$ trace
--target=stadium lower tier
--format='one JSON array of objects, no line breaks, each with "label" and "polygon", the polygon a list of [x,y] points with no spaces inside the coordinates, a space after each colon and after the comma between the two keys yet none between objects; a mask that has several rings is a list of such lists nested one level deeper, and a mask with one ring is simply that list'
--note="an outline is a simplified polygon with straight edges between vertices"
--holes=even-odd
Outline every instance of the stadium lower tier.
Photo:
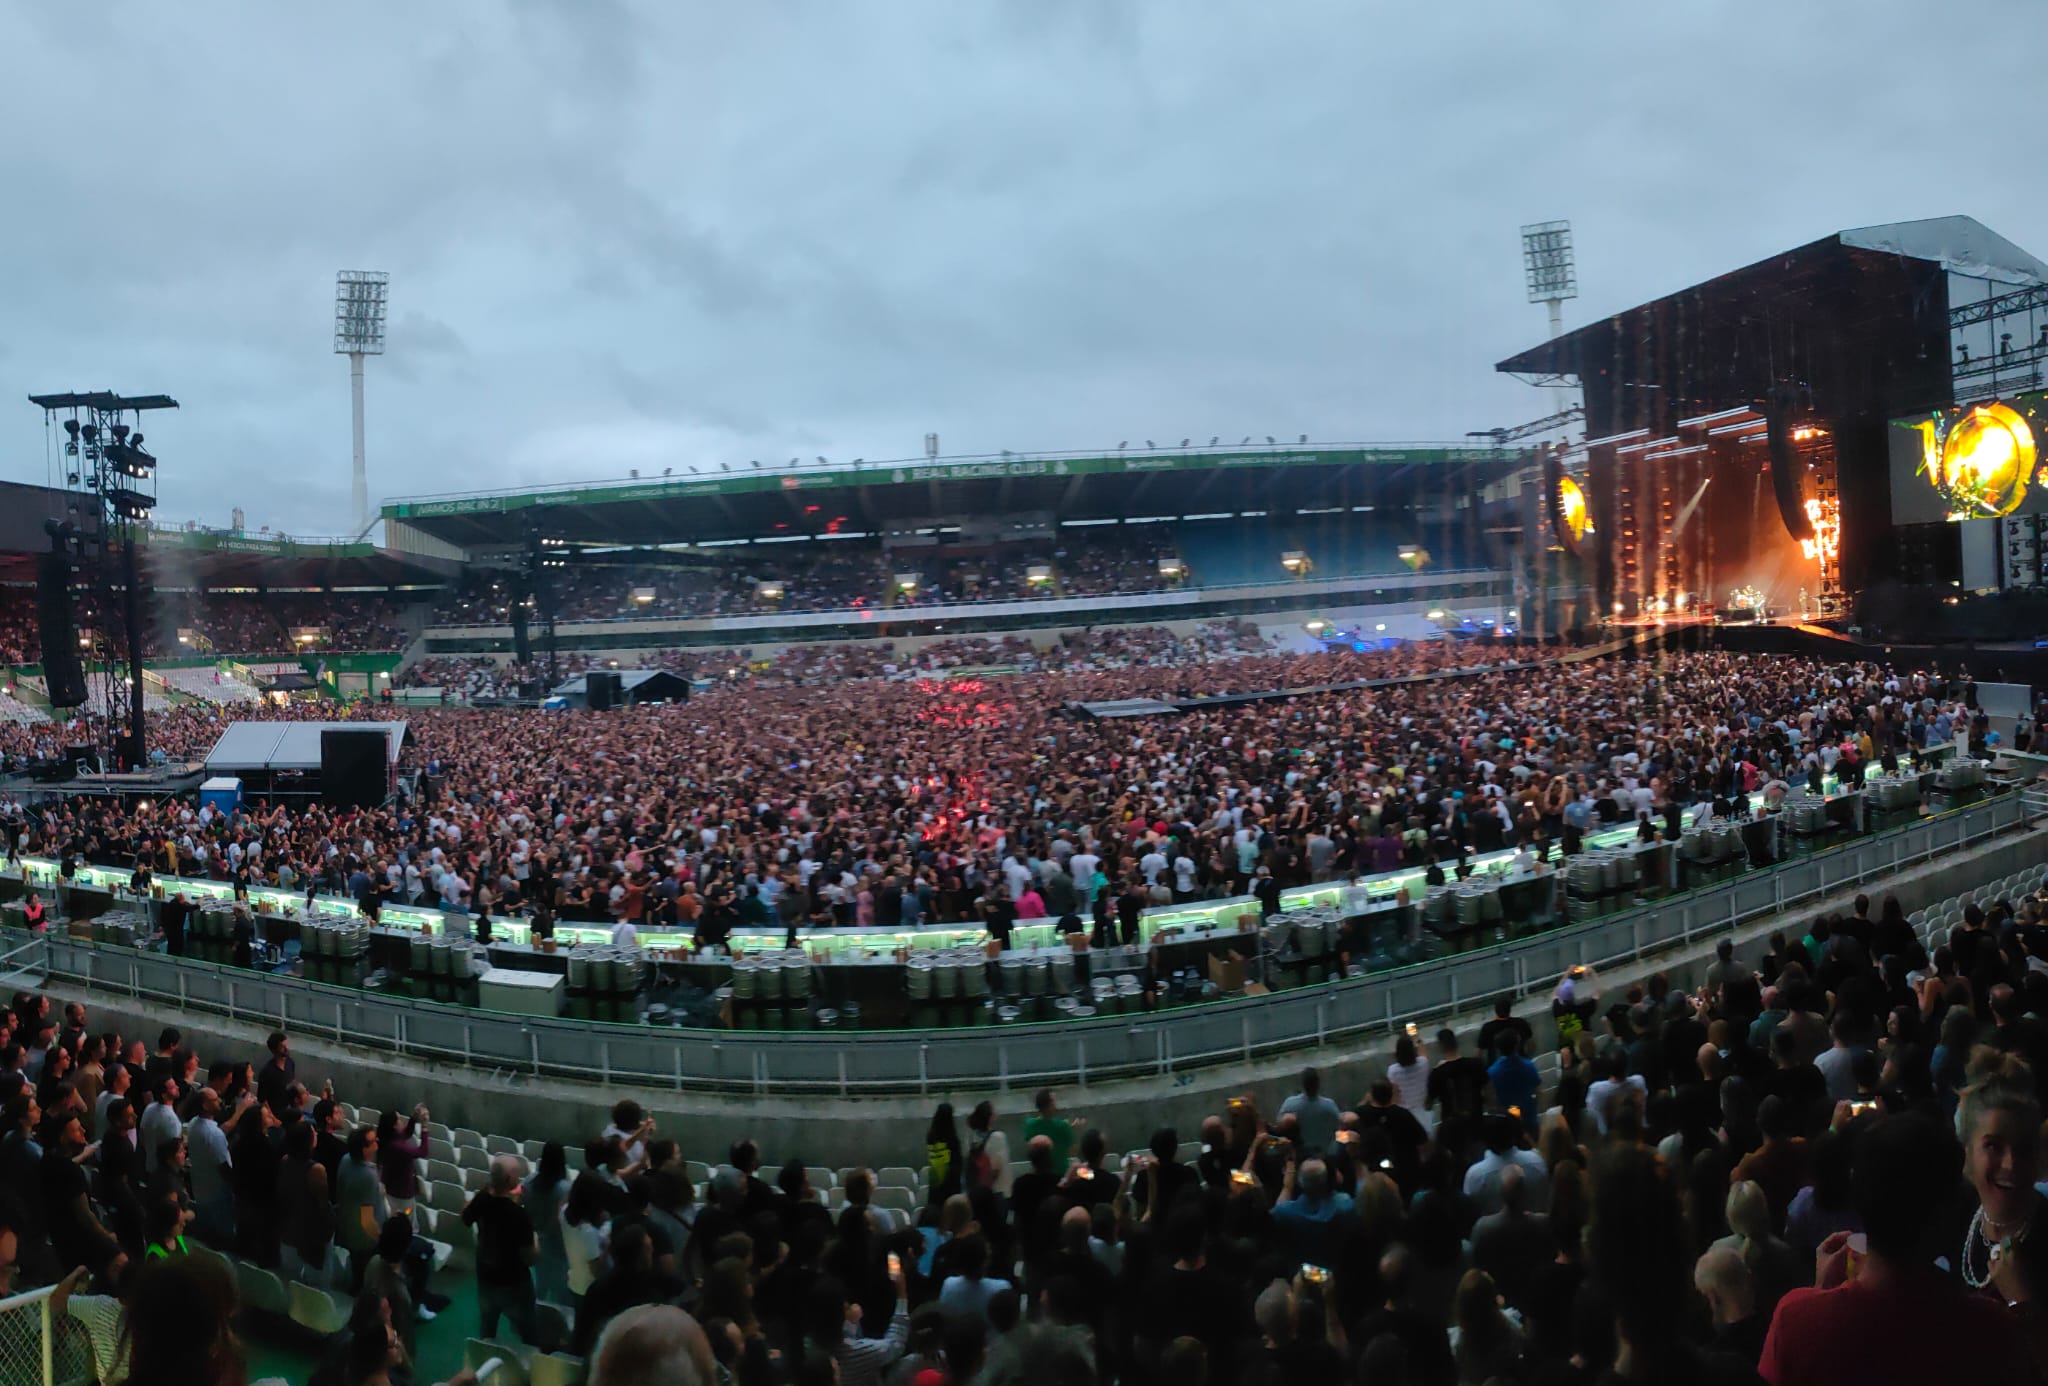
[{"label": "stadium lower tier", "polygon": [[[225,882],[166,877],[144,898],[129,893],[122,870],[87,865],[62,882],[56,862],[32,858],[0,879],[0,924],[24,928],[23,897],[48,891],[62,907],[70,937],[112,950],[170,952],[209,963],[448,1006],[613,1024],[702,1029],[889,1029],[1085,1020],[1366,976],[1531,937],[1559,927],[1628,912],[1973,803],[2002,787],[1982,762],[1954,759],[1917,776],[1881,777],[1768,805],[1757,794],[1739,816],[1660,825],[1618,824],[1586,835],[1585,850],[1554,864],[1507,851],[1469,859],[1465,876],[1433,883],[1421,867],[1288,889],[1269,915],[1252,896],[1196,901],[1145,910],[1128,938],[1072,920],[1021,920],[1001,942],[979,927],[952,925],[891,929],[737,929],[721,948],[701,948],[685,933],[648,930],[626,945],[605,925],[562,924],[538,940],[527,919],[494,920],[484,941],[468,916],[394,905],[368,921],[349,902],[256,889],[240,910]],[[194,908],[167,910],[182,895]]]}]

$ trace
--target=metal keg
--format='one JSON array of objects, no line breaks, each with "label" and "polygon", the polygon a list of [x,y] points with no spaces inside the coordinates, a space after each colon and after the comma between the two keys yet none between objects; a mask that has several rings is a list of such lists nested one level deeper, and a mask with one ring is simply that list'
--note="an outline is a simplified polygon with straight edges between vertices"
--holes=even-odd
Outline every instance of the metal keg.
[{"label": "metal keg", "polygon": [[1006,955],[1000,959],[1000,971],[1003,992],[1009,996],[1019,996],[1023,994],[1025,965],[1022,956]]},{"label": "metal keg", "polygon": [[1462,928],[1474,927],[1479,923],[1481,910],[1478,890],[1470,888],[1461,888],[1457,892],[1455,906],[1457,923]]},{"label": "metal keg", "polygon": [[961,995],[972,998],[986,998],[989,990],[987,973],[984,963],[984,956],[980,950],[969,947],[955,950],[953,955],[958,969]]},{"label": "metal keg", "polygon": [[[431,957],[431,970],[433,975],[444,977],[450,975],[451,970],[450,951],[451,947],[450,942],[445,936],[437,935],[430,941]],[[571,987],[580,985],[574,976],[576,961],[572,953],[571,958]],[[581,985],[587,986],[587,972]]]},{"label": "metal keg", "polygon": [[763,1000],[776,1000],[781,998],[783,993],[783,974],[779,959],[769,956],[760,961],[755,976],[757,998]]},{"label": "metal keg", "polygon": [[936,960],[932,975],[932,995],[938,999],[949,1000],[957,998],[960,993],[960,971],[958,961],[949,954],[941,954]]},{"label": "metal keg", "polygon": [[1072,996],[1061,995],[1054,999],[1053,1004],[1059,1018],[1063,1019],[1070,1018],[1080,1003]]},{"label": "metal keg", "polygon": [[815,1021],[818,1029],[837,1029],[841,1017],[839,1011],[829,1007],[822,1007],[816,1012]]},{"label": "metal keg", "polygon": [[1313,958],[1323,956],[1327,949],[1326,922],[1319,918],[1306,921],[1297,927],[1296,932],[1300,953],[1305,957]]},{"label": "metal keg", "polygon": [[794,1000],[807,1001],[811,995],[813,981],[810,960],[802,950],[789,950],[784,953],[784,989],[787,996]]},{"label": "metal keg", "polygon": [[1481,924],[1498,923],[1502,918],[1501,896],[1497,889],[1488,888],[1478,891]]},{"label": "metal keg", "polygon": [[1032,997],[1041,997],[1047,993],[1050,976],[1049,961],[1043,954],[1031,956],[1028,960],[1024,975],[1026,992]]},{"label": "metal keg", "polygon": [[[741,957],[734,961],[731,986],[734,998],[738,1000],[749,1001],[753,1000],[756,992],[757,966],[751,959]],[[574,966],[574,960],[572,955],[572,970]]]},{"label": "metal keg", "polygon": [[1093,1019],[1097,1013],[1097,1007],[1085,1004],[1076,1004],[1069,1018],[1077,1020]]},{"label": "metal keg", "polygon": [[645,1013],[645,1022],[650,1026],[666,1026],[670,1024],[671,1016],[670,1008],[664,1004],[655,1003],[648,1006]]},{"label": "metal keg", "polygon": [[1075,983],[1075,961],[1072,953],[1061,953],[1053,956],[1051,960],[1051,988],[1054,993],[1064,995],[1073,991]]},{"label": "metal keg", "polygon": [[1005,1003],[996,1007],[996,1014],[998,1022],[1006,1025],[1018,1023],[1022,1015],[1022,1009],[1015,1004]]},{"label": "metal keg", "polygon": [[921,957],[914,957],[906,963],[905,982],[907,996],[914,1001],[924,1001],[930,999],[933,989],[934,966],[931,960]]}]

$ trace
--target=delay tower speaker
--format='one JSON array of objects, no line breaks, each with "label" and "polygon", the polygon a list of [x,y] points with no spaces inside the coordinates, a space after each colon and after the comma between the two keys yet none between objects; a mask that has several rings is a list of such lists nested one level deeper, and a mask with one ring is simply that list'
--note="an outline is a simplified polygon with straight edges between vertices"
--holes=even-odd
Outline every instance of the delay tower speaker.
[{"label": "delay tower speaker", "polygon": [[620,706],[623,700],[620,675],[615,671],[592,671],[586,675],[586,702],[589,709],[599,711],[608,711]]},{"label": "delay tower speaker", "polygon": [[381,730],[338,729],[328,728],[321,730],[321,798],[325,805],[362,808],[380,806],[388,796],[387,737]]}]

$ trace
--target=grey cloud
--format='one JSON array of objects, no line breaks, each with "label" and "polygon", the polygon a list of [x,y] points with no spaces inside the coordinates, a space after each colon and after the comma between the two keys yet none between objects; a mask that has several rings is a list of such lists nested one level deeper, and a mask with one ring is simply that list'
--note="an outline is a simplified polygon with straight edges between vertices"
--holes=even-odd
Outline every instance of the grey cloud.
[{"label": "grey cloud", "polygon": [[[347,368],[327,350],[334,270],[368,266],[394,274],[391,354],[369,366],[369,462],[376,495],[549,482],[762,458],[911,455],[934,428],[953,451],[1111,446],[1120,438],[1307,433],[1320,440],[1445,438],[1546,413],[1549,401],[1489,368],[1545,330],[1520,285],[1516,226],[1570,216],[1580,243],[1579,323],[1844,226],[1965,211],[2027,245],[2048,201],[1928,64],[1944,34],[2017,34],[2038,23],[2037,0],[1816,0],[1767,12],[1742,3],[1396,6],[1348,0],[985,0],[792,0],[747,6],[692,0],[478,0],[305,9],[223,0],[173,7],[125,3],[0,8],[0,182],[13,194],[0,236],[0,436],[11,477],[40,480],[41,421],[20,397],[33,390],[104,385],[171,392],[186,408],[150,429],[165,461],[161,514],[220,522],[238,500],[257,522],[314,533],[343,527],[348,469]],[[2026,44],[1971,43],[1973,89],[2031,91],[2035,65]]]}]

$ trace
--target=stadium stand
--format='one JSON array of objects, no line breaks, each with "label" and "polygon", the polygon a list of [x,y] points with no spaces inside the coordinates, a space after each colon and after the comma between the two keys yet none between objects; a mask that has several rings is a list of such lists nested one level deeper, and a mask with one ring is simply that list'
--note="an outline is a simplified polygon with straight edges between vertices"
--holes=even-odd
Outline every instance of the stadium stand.
[{"label": "stadium stand", "polygon": [[[345,1065],[314,1093],[282,1031],[261,1052],[196,1053],[175,1029],[146,1039],[105,1032],[87,1006],[20,991],[0,1020],[0,1052],[50,1056],[0,1069],[0,1264],[27,1292],[0,1306],[0,1367],[36,1381],[42,1304],[53,1305],[52,1363],[111,1362],[125,1318],[185,1289],[177,1278],[223,1274],[241,1290],[240,1330],[297,1381],[346,1356],[370,1303],[425,1373],[498,1359],[533,1381],[579,1381],[610,1320],[638,1304],[676,1304],[709,1323],[752,1305],[714,1354],[740,1373],[755,1352],[974,1376],[1012,1353],[1064,1342],[1089,1380],[1154,1380],[1179,1351],[1244,1380],[1284,1366],[1287,1381],[1349,1382],[1357,1361],[1416,1360],[1419,1380],[1536,1380],[1584,1355],[1590,1322],[1614,1332],[1591,1351],[1662,1363],[1653,1380],[1793,1380],[1812,1353],[1808,1280],[1818,1255],[1820,1293],[1839,1283],[1842,1242],[1856,1233],[1884,1273],[1910,1274],[1922,1246],[1983,1275],[1993,1227],[2041,1217],[2031,1153],[2016,1185],[1955,1140],[2039,1125],[2029,963],[2043,943],[2048,867],[2035,863],[1913,913],[1861,896],[1745,955],[1725,948],[1694,991],[1657,976],[1607,992],[1591,975],[1566,975],[1533,1021],[1502,1005],[1486,1023],[1396,1039],[1363,1091],[1328,1092],[1316,1071],[1241,1092],[1187,1133],[1053,1090],[998,1105],[968,1091],[897,1127],[900,1164],[842,1167],[808,1149],[760,1150],[743,1127],[668,1131],[634,1099],[591,1093],[582,1148],[353,1104]],[[1916,1303],[1972,1324],[1971,1350],[2004,1379],[2024,1379],[2032,1352],[2018,1326],[1929,1272]],[[79,1202],[20,1199],[78,1167]],[[1883,979],[1911,974],[1926,1002],[1892,1006]],[[2042,1271],[2021,1259],[2004,1284],[2031,1291]],[[1655,1238],[1612,1231],[1613,1220],[1661,1229]]]},{"label": "stadium stand", "polygon": [[252,702],[259,697],[258,689],[230,674],[211,668],[166,668],[160,672],[167,686],[179,693],[204,701],[223,705]]}]

